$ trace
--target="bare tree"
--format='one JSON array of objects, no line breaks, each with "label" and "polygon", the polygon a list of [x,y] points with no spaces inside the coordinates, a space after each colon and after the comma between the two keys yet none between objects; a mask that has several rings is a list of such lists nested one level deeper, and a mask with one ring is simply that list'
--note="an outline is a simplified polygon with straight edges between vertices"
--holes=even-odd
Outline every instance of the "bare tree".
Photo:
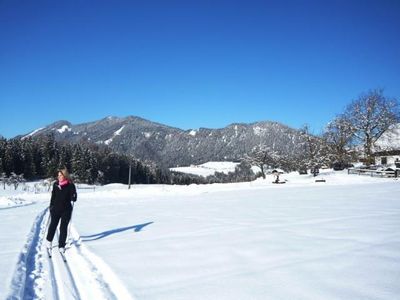
[{"label": "bare tree", "polygon": [[327,125],[323,134],[324,139],[329,148],[330,157],[332,162],[337,162],[341,164],[349,164],[352,158],[351,155],[352,151],[351,150],[352,142],[354,138],[354,128],[349,120],[343,115],[339,115],[332,121]]},{"label": "bare tree", "polygon": [[310,131],[309,127],[306,123],[300,130],[301,134],[301,139],[302,141],[300,147],[300,151],[296,154],[297,164],[299,169],[307,169],[326,164],[328,161],[328,155],[327,157],[328,151],[326,145],[322,139],[318,137],[313,135]]},{"label": "bare tree", "polygon": [[19,184],[25,182],[24,175],[25,174],[22,174],[18,175],[13,172],[12,171],[9,180],[10,184],[12,184],[13,185],[15,190],[18,188]]},{"label": "bare tree", "polygon": [[375,89],[363,94],[357,99],[352,102],[345,110],[345,115],[351,124],[354,130],[354,136],[357,140],[361,141],[364,149],[364,154],[367,165],[368,165],[373,161],[372,154],[374,144],[385,131],[392,125],[399,122],[399,105],[397,99],[390,99],[384,96],[382,89]]},{"label": "bare tree", "polygon": [[254,166],[256,166],[260,168],[263,179],[267,178],[266,177],[265,170],[266,167],[275,167],[277,163],[277,153],[269,148],[263,145],[262,145],[255,147],[252,152],[248,155],[247,154],[244,160]]}]

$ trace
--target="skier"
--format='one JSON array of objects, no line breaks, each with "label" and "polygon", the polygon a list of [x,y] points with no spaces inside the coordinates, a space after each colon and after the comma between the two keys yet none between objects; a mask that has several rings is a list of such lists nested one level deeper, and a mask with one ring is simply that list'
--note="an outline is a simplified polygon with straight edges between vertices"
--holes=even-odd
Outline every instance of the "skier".
[{"label": "skier", "polygon": [[64,255],[68,228],[68,225],[72,215],[72,206],[71,202],[75,202],[77,198],[76,188],[69,175],[68,170],[66,168],[58,170],[58,180],[53,185],[49,209],[51,219],[47,235],[47,249],[50,257],[51,255],[52,243],[58,224],[61,219],[59,239],[58,243],[59,251]]}]

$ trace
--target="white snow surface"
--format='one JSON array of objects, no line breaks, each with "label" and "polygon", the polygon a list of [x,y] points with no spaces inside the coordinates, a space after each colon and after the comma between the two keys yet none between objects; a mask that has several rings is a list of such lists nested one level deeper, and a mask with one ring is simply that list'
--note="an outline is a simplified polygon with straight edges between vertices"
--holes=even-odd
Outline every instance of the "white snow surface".
[{"label": "white snow surface", "polygon": [[113,140],[116,136],[120,135],[125,126],[124,124],[121,128],[114,132],[112,137],[109,139],[105,141],[104,140],[104,144],[109,145]]},{"label": "white snow surface", "polygon": [[206,177],[210,175],[214,175],[215,172],[222,172],[226,174],[230,172],[234,172],[236,166],[240,163],[230,162],[226,162],[228,161],[224,162],[209,162],[199,165],[193,165],[185,167],[181,167],[171,168],[170,170],[179,172],[184,173],[197,175]]},{"label": "white snow surface", "polygon": [[[78,189],[78,200],[75,205],[70,234],[70,245],[66,253],[67,263],[63,262],[55,246],[52,259],[48,259],[44,247],[50,192],[35,193],[0,189],[0,199],[21,199],[33,204],[24,206],[1,205],[0,210],[0,299],[270,299],[397,299],[400,292],[400,182],[396,179],[374,178],[321,169],[321,174],[315,178],[311,175],[283,174],[280,180],[286,180],[286,184],[272,184],[273,177],[246,183],[179,186],[161,185],[134,185],[129,191],[126,185],[114,184],[93,189]],[[322,177],[327,182],[315,182]]]},{"label": "white snow surface", "polygon": [[64,125],[60,128],[56,130],[60,133],[62,133],[67,131],[71,131],[71,128],[69,126],[65,125]]},{"label": "white snow surface", "polygon": [[266,129],[259,126],[255,126],[254,128],[253,126],[253,130],[254,134],[259,135],[261,135],[264,131],[265,133]]},{"label": "white snow surface", "polygon": [[39,128],[33,131],[25,136],[21,138],[22,140],[32,136],[43,129],[45,128],[43,127],[41,128]]},{"label": "white snow surface", "polygon": [[10,208],[14,208],[18,206],[24,206],[34,204],[32,201],[23,199],[24,198],[10,196],[6,197],[4,196],[0,196],[0,209]]}]

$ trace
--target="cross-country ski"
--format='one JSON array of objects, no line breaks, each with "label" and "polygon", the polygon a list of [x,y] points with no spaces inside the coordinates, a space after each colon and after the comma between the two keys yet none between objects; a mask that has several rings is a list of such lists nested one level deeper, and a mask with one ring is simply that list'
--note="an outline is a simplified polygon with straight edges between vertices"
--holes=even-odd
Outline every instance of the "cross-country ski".
[{"label": "cross-country ski", "polygon": [[67,260],[66,255],[64,250],[61,251],[61,249],[59,252],[63,261],[66,262],[67,262]]},{"label": "cross-country ski", "polygon": [[47,247],[46,246],[46,251],[49,258],[53,257],[52,256],[52,249]]}]

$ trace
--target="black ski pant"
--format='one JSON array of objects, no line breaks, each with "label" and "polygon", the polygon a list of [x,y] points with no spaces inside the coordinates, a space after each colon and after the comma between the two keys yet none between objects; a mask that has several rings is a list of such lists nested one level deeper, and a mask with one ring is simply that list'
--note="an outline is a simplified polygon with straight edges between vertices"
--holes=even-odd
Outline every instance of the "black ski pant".
[{"label": "black ski pant", "polygon": [[72,213],[72,210],[66,210],[62,212],[58,212],[52,211],[50,213],[51,219],[47,235],[47,240],[51,242],[53,239],[58,225],[61,219],[59,238],[58,245],[59,248],[64,248],[66,243],[67,234],[69,221],[70,221]]}]

